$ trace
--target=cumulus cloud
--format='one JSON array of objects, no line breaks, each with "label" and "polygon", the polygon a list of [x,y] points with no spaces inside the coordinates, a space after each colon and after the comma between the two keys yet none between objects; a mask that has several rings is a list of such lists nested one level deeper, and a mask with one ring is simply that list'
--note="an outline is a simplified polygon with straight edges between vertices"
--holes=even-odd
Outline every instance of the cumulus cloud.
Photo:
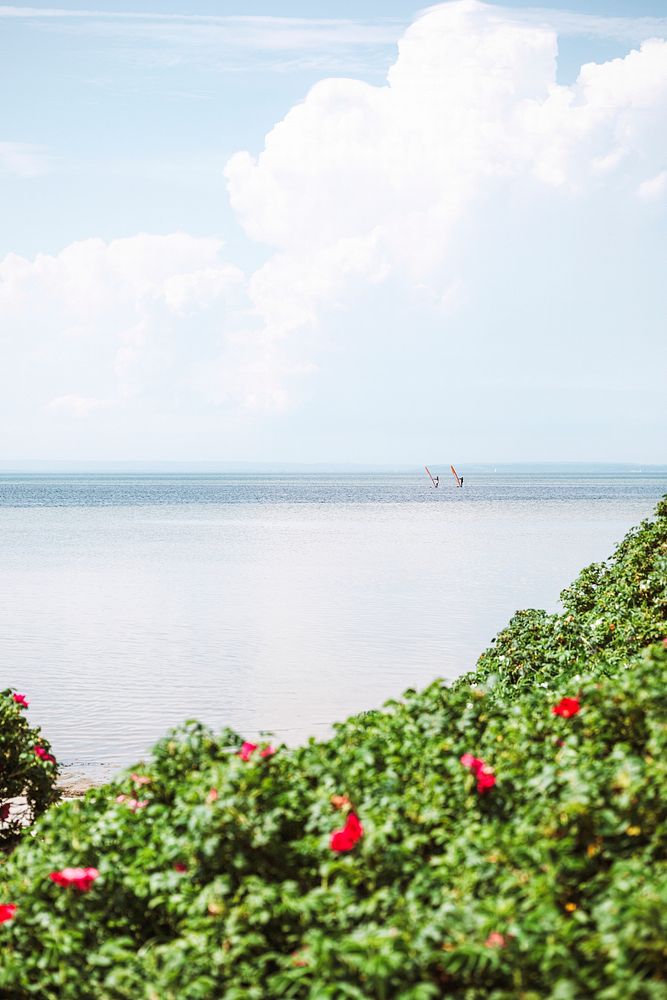
[{"label": "cumulus cloud", "polygon": [[[345,79],[323,80],[270,131],[258,156],[242,151],[230,159],[226,171],[230,201],[249,237],[272,247],[275,253],[250,280],[248,294],[269,338],[280,338],[316,327],[318,318],[341,306],[361,282],[418,289],[447,317],[470,299],[459,257],[471,231],[485,232],[481,221],[490,204],[513,202],[531,240],[531,206],[560,202],[566,211],[601,198],[612,215],[638,192],[642,199],[657,199],[666,183],[660,167],[667,159],[667,41],[650,38],[622,58],[584,65],[572,86],[557,84],[558,33],[549,24],[470,0],[461,0],[427,10],[398,41],[399,54],[383,87]],[[506,252],[501,239],[497,249],[501,258]]]},{"label": "cumulus cloud", "polygon": [[236,307],[237,290],[243,281],[243,272],[221,259],[221,241],[178,233],[165,236],[143,235],[106,242],[94,238],[73,243],[56,255],[40,254],[32,260],[10,253],[0,263],[0,340],[5,361],[3,368],[7,392],[11,393],[16,371],[23,368],[34,373],[24,381],[53,416],[85,417],[135,395],[159,396],[188,391],[190,357],[216,359],[222,347],[225,324]]},{"label": "cumulus cloud", "polygon": [[557,32],[471,0],[463,0],[431,9],[410,27],[399,42],[399,55],[383,88],[339,78],[321,81],[269,134],[258,157],[243,151],[231,159],[226,170],[230,199],[249,236],[294,257],[322,252],[331,259],[340,240],[377,248],[373,260],[386,271],[387,266],[414,272],[439,261],[448,251],[453,227],[470,205],[502,187],[538,180],[544,185],[582,191],[605,162],[611,166],[622,159],[636,178],[667,153],[664,128],[660,128],[667,106],[667,42],[654,38],[620,60],[584,66],[572,87],[556,84]]}]

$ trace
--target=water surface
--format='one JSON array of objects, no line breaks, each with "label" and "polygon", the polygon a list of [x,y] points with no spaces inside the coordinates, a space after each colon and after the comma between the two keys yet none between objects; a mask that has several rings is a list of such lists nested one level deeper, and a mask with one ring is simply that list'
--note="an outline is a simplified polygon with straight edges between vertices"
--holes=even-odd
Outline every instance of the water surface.
[{"label": "water surface", "polygon": [[28,694],[31,718],[40,724],[61,761],[96,778],[139,758],[169,726],[194,716],[218,727],[226,723],[250,738],[267,729],[288,743],[327,733],[331,722],[440,677],[452,678],[474,666],[477,656],[518,607],[556,607],[560,591],[586,563],[606,557],[630,526],[649,514],[667,487],[667,469],[498,470],[466,469],[465,488],[458,491],[447,478],[436,491],[419,474],[349,475],[0,475],[0,683]]}]

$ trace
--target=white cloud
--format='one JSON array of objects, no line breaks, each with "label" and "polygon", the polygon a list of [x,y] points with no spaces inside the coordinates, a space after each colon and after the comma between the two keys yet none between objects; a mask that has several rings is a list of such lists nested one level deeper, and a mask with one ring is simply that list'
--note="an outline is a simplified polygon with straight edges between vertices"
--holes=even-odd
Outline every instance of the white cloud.
[{"label": "white cloud", "polygon": [[225,297],[230,287],[241,279],[240,271],[231,266],[208,266],[191,272],[174,274],[164,280],[163,293],[168,308],[175,313],[182,314],[196,312]]},{"label": "white cloud", "polygon": [[644,181],[639,185],[637,193],[642,200],[651,201],[657,200],[663,197],[667,191],[667,170],[663,170],[654,176]]},{"label": "white cloud", "polygon": [[11,253],[0,262],[0,341],[7,392],[12,393],[15,373],[23,368],[37,373],[25,382],[35,394],[35,405],[47,406],[51,414],[83,417],[131,396],[151,397],[156,401],[189,391],[189,366],[203,358],[217,360],[224,342],[225,324],[238,306],[238,290],[243,281],[243,272],[221,260],[221,241],[178,234],[163,236],[140,235],[106,243],[98,238],[73,243],[55,255],[39,254],[33,261]]},{"label": "white cloud", "polygon": [[230,337],[227,352],[212,362],[196,362],[191,369],[190,381],[193,387],[209,405],[216,407],[235,407],[248,414],[285,412],[292,404],[291,387],[295,380],[311,374],[316,370],[316,365],[301,361],[291,361],[284,351],[272,344],[268,338],[262,336],[256,337],[244,330],[238,338]]},{"label": "white cloud", "polygon": [[82,397],[75,394],[67,394],[55,398],[45,405],[47,410],[56,414],[63,414],[77,418],[86,418],[96,410],[108,408],[111,404],[109,400]]},{"label": "white cloud", "polygon": [[15,142],[0,142],[0,175],[11,176],[22,178],[33,178],[44,174],[51,168],[52,160],[48,152],[44,147],[34,144]]}]

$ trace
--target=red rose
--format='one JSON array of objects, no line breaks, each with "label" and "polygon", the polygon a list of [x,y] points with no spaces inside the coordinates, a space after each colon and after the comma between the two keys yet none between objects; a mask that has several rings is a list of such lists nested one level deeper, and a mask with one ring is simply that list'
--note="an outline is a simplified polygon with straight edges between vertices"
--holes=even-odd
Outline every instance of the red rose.
[{"label": "red rose", "polygon": [[496,783],[496,778],[493,770],[485,766],[484,766],[477,771],[477,789],[480,794],[482,794],[492,788]]},{"label": "red rose", "polygon": [[363,829],[358,818],[355,813],[350,813],[347,818],[344,828],[333,832],[330,839],[330,847],[333,851],[340,852],[345,852],[353,849],[363,835]]},{"label": "red rose", "polygon": [[49,874],[49,878],[55,883],[61,886],[68,887],[72,887],[82,892],[86,892],[90,890],[94,882],[98,878],[99,874],[98,869],[91,867],[85,868],[66,868],[60,871],[54,871]]},{"label": "red rose", "polygon": [[42,746],[37,745],[34,747],[34,751],[37,756],[45,762],[56,763],[55,757],[46,751]]},{"label": "red rose", "polygon": [[15,703],[22,707],[27,708],[29,704],[24,694],[13,693],[13,699]]},{"label": "red rose", "polygon": [[486,764],[483,760],[468,753],[461,756],[460,761],[462,765],[470,770],[477,779],[477,791],[482,794],[492,788],[496,783],[496,778],[493,769]]},{"label": "red rose", "polygon": [[6,821],[8,818],[10,813],[11,807],[10,803],[5,803],[0,806],[0,821]]},{"label": "red rose", "polygon": [[183,873],[187,871],[187,865],[182,862],[176,862],[173,866],[174,870],[180,873]]},{"label": "red rose", "polygon": [[0,924],[10,921],[14,918],[18,907],[14,904],[0,904]]},{"label": "red rose", "polygon": [[557,705],[553,706],[551,710],[553,714],[560,716],[564,718],[569,718],[575,715],[579,712],[581,707],[579,699],[563,697]]}]

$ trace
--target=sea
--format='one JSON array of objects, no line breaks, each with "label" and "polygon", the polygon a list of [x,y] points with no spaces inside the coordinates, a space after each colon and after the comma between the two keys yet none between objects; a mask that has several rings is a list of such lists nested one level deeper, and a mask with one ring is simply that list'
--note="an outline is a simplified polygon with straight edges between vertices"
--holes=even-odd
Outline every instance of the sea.
[{"label": "sea", "polygon": [[474,668],[479,655],[518,608],[558,609],[560,593],[584,565],[607,558],[628,529],[650,515],[667,488],[666,466],[488,466],[463,467],[464,487],[459,490],[447,466],[430,468],[442,478],[436,490],[422,468],[390,470],[210,471],[136,470],[0,471],[0,688],[13,687],[28,698],[30,722],[41,727],[67,775],[98,781],[139,760],[168,729],[194,717],[217,729],[229,725],[244,738],[266,737],[289,745],[329,735],[333,723],[439,678],[452,679]]}]

